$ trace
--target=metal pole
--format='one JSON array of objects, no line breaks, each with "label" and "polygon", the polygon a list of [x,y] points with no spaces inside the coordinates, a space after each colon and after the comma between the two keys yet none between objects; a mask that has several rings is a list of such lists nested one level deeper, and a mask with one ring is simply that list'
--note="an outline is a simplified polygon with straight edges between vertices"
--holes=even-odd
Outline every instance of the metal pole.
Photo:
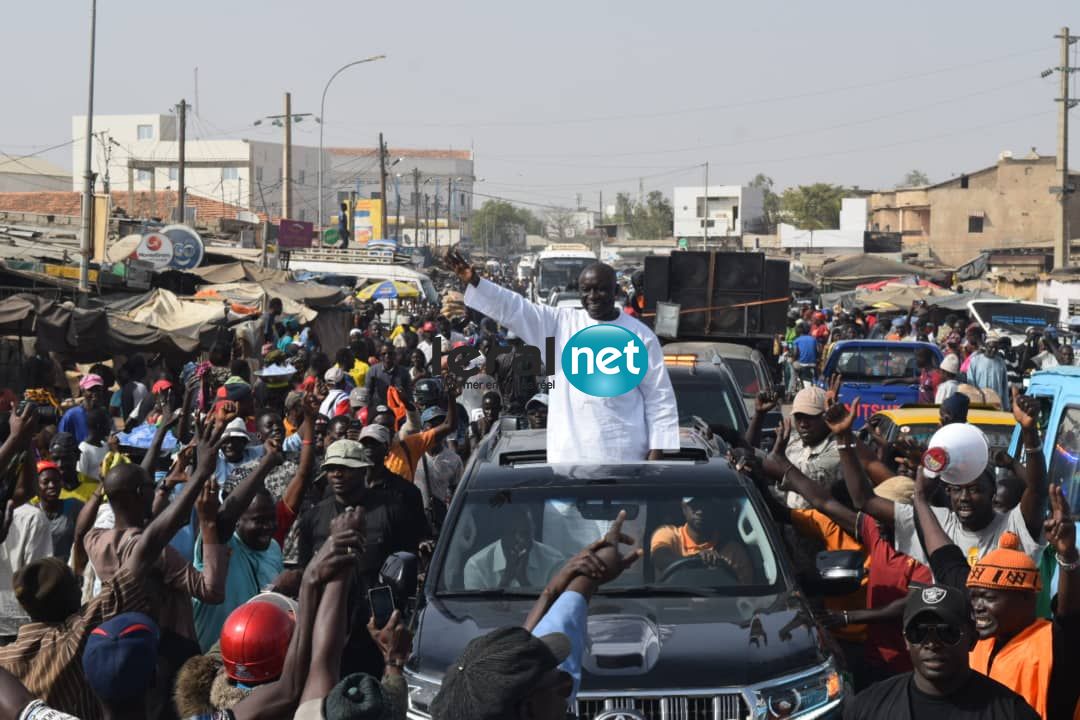
[{"label": "metal pole", "polygon": [[86,120],[84,186],[82,214],[82,229],[79,283],[79,290],[86,293],[89,289],[89,261],[92,251],[92,214],[94,183],[94,174],[92,170],[93,116],[96,27],[96,0],[91,0],[90,11],[90,46],[88,96],[88,107]]},{"label": "metal pole", "polygon": [[707,160],[705,164],[705,188],[703,206],[703,213],[704,217],[703,224],[703,229],[704,233],[703,238],[703,249],[707,249],[708,239],[708,212],[709,190],[709,164]]},{"label": "metal pole", "polygon": [[178,168],[177,181],[178,179],[178,217],[177,222],[183,224],[185,221],[185,170],[186,148],[186,100],[182,99],[179,108],[179,117]]},{"label": "metal pole", "polygon": [[323,138],[323,127],[325,123],[325,101],[327,92],[333,80],[343,71],[352,66],[384,59],[386,55],[378,55],[345,64],[333,73],[324,87],[320,107],[319,122],[320,126],[319,145],[319,175],[317,184],[318,188],[318,225],[321,232],[323,219]]},{"label": "metal pole", "polygon": [[1060,93],[1058,113],[1057,149],[1056,168],[1061,188],[1060,205],[1061,218],[1055,223],[1054,268],[1059,269],[1068,267],[1070,263],[1071,242],[1068,211],[1069,197],[1068,144],[1068,113],[1070,108],[1069,81],[1070,72],[1068,52],[1070,45],[1077,40],[1070,37],[1069,27],[1063,27],[1059,36],[1061,40],[1060,59]]},{"label": "metal pole", "polygon": [[291,126],[292,122],[291,109],[291,93],[285,92],[285,111],[283,120],[284,126],[284,143],[282,177],[283,184],[282,191],[282,218],[291,218],[291,149],[292,140]]},{"label": "metal pole", "polygon": [[419,233],[420,197],[419,188],[420,190],[420,171],[418,167],[413,169],[414,189],[414,242],[414,246],[420,248]]},{"label": "metal pole", "polygon": [[386,169],[386,147],[383,139],[383,135],[380,131],[379,138],[379,154],[380,176],[380,205],[381,237],[372,239],[385,239],[387,232],[387,210],[386,187],[387,170]]},{"label": "metal pole", "polygon": [[452,238],[452,233],[451,229],[452,225],[452,211],[453,189],[453,178],[448,179],[448,195],[447,214],[448,236],[447,246],[449,247],[453,245]]}]

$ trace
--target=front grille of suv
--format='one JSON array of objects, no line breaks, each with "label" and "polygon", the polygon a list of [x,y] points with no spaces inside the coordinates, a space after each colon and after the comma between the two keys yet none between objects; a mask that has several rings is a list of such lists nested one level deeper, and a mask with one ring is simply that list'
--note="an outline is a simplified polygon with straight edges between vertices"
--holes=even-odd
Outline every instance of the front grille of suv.
[{"label": "front grille of suv", "polygon": [[742,695],[737,693],[703,696],[677,696],[638,698],[632,697],[597,698],[578,698],[578,720],[592,720],[603,713],[620,710],[635,710],[647,720],[743,720],[748,717],[749,713]]}]

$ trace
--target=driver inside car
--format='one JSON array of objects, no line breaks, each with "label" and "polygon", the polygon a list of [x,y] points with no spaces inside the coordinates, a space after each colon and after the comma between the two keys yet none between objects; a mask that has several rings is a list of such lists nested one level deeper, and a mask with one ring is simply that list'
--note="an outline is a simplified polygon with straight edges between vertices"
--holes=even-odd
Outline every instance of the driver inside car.
[{"label": "driver inside car", "polygon": [[753,584],[754,576],[752,561],[743,543],[736,538],[731,537],[738,520],[738,513],[735,506],[710,497],[687,497],[682,500],[681,507],[686,523],[680,526],[668,525],[660,527],[653,533],[651,541],[651,553],[657,578],[662,578],[665,571],[675,563],[686,558],[697,557],[706,568],[726,568],[737,580],[740,585]]}]

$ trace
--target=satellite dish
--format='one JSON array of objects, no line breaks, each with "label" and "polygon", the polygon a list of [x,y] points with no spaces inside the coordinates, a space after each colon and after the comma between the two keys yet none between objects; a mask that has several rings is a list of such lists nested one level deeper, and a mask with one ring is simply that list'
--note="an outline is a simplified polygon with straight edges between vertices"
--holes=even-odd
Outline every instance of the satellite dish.
[{"label": "satellite dish", "polygon": [[178,270],[189,270],[199,266],[204,258],[204,247],[202,239],[195,230],[186,225],[180,224],[165,226],[160,233],[167,236],[172,244],[172,256],[168,266]]}]

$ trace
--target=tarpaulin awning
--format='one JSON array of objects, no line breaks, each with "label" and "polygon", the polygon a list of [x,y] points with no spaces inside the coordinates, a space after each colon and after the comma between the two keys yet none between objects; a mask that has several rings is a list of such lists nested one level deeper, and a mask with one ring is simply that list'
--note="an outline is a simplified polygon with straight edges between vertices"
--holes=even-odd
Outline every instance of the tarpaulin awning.
[{"label": "tarpaulin awning", "polygon": [[303,323],[311,323],[318,313],[303,301],[281,291],[284,286],[297,286],[297,290],[294,294],[304,298],[309,295],[315,299],[344,296],[337,288],[326,288],[326,292],[311,289],[298,283],[265,283],[242,282],[201,286],[195,297],[205,301],[217,298],[261,311],[265,311],[270,299],[277,296],[281,299],[284,314],[295,317]]},{"label": "tarpaulin awning", "polygon": [[945,310],[956,311],[966,311],[968,302],[974,300],[1004,300],[1008,299],[989,291],[977,290],[977,291],[955,294],[953,296],[936,299],[928,304]]},{"label": "tarpaulin awning", "polygon": [[197,275],[208,283],[215,284],[242,282],[287,282],[291,280],[291,275],[288,271],[263,268],[256,263],[244,261],[236,261],[236,262],[198,267],[188,271]]},{"label": "tarpaulin awning", "polygon": [[822,267],[819,273],[823,288],[828,291],[851,290],[862,284],[892,280],[913,275],[925,277],[934,275],[923,268],[876,256],[863,254],[845,257]]}]

